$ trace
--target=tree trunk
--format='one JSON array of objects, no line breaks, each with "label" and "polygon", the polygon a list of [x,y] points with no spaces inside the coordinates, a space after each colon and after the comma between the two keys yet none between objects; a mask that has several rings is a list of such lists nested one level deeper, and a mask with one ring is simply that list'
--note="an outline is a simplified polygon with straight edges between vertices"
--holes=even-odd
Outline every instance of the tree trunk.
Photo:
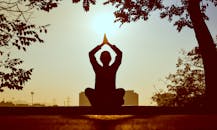
[{"label": "tree trunk", "polygon": [[205,101],[208,106],[213,108],[217,102],[217,55],[216,46],[206,24],[201,13],[200,6],[200,0],[189,0],[188,10],[193,26],[197,41],[198,41],[199,47],[200,52],[202,56],[205,74],[206,91],[205,95],[206,99]]}]

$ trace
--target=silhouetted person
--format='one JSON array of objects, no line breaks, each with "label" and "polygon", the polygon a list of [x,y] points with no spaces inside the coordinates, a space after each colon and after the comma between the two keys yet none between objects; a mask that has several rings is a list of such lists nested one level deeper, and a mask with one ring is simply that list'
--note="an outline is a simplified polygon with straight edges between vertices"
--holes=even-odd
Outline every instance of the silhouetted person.
[{"label": "silhouetted person", "polygon": [[[121,63],[122,56],[122,52],[114,45],[109,44],[111,43],[105,42],[107,43],[102,43],[102,44],[95,47],[94,49],[89,52],[89,57],[95,73],[95,90],[91,88],[87,88],[85,91],[85,94],[88,98],[92,106],[98,108],[108,109],[113,108],[117,108],[124,104],[123,95],[124,97],[125,91],[123,88],[116,89],[115,81],[116,79],[116,73]],[[111,56],[109,52],[104,50],[101,54],[100,59],[103,65],[101,66],[97,61],[95,57],[95,53],[100,50],[103,45],[105,45],[105,44],[109,45],[114,51],[116,53],[116,57],[114,62],[111,66],[109,64],[111,60]]]}]

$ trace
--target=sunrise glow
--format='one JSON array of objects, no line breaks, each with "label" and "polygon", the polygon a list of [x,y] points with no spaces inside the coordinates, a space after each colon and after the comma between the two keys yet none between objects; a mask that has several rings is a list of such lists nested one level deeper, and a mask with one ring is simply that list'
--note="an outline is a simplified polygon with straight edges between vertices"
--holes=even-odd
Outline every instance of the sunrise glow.
[{"label": "sunrise glow", "polygon": [[97,35],[103,35],[105,33],[110,35],[111,34],[117,33],[115,32],[119,29],[119,25],[116,23],[114,23],[114,19],[115,19],[112,13],[99,13],[101,14],[97,14],[93,19],[92,24],[92,28],[95,33],[97,33]]}]

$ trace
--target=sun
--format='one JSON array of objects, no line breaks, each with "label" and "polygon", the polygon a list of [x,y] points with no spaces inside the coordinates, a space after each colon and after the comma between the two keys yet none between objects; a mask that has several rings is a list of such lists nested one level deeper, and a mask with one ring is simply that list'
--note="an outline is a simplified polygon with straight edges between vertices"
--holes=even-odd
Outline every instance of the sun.
[{"label": "sun", "polygon": [[116,23],[114,23],[115,18],[113,14],[114,13],[109,12],[108,13],[104,13],[96,14],[94,18],[93,17],[92,27],[95,33],[97,33],[99,35],[103,36],[104,32],[105,33],[109,35],[114,35],[117,31],[119,29],[119,25]]}]

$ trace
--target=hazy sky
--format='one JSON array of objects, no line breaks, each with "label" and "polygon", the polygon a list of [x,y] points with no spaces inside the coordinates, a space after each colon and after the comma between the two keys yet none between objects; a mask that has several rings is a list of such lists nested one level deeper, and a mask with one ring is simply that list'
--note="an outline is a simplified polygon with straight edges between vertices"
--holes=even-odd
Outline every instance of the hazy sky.
[{"label": "hazy sky", "polygon": [[[94,88],[95,74],[89,61],[88,52],[97,45],[101,43],[103,38],[103,34],[106,33],[109,41],[121,49],[123,53],[123,59],[117,74],[116,86],[121,87],[127,90],[133,90],[139,94],[139,105],[151,105],[151,97],[156,91],[155,86],[159,89],[164,88],[165,84],[159,80],[164,80],[167,75],[174,72],[178,56],[181,49],[189,50],[193,48],[197,43],[194,36],[193,30],[186,28],[183,29],[181,33],[178,33],[175,27],[165,19],[163,20],[159,19],[159,14],[153,13],[148,21],[139,21],[134,23],[124,24],[120,29],[118,24],[113,23],[114,18],[112,12],[114,7],[101,5],[99,0],[96,6],[91,6],[90,11],[85,13],[81,4],[72,4],[71,1],[64,1],[55,9],[48,13],[34,13],[31,20],[42,25],[47,24],[51,24],[48,29],[48,34],[44,35],[45,43],[43,44],[36,44],[29,47],[26,53],[18,52],[20,53],[13,54],[18,57],[23,57],[25,66],[27,68],[34,68],[32,80],[27,83],[22,91],[12,90],[5,89],[5,92],[0,94],[0,100],[4,98],[6,100],[23,100],[29,103],[31,102],[31,97],[30,92],[34,90],[34,102],[63,105],[67,97],[70,97],[71,101],[70,105],[78,105],[78,96],[79,92],[83,91],[86,87],[90,87]],[[208,23],[208,25],[213,37],[217,34],[217,18],[215,15],[216,9],[212,9],[207,12],[211,19]],[[102,49],[109,49],[107,46]]]}]

